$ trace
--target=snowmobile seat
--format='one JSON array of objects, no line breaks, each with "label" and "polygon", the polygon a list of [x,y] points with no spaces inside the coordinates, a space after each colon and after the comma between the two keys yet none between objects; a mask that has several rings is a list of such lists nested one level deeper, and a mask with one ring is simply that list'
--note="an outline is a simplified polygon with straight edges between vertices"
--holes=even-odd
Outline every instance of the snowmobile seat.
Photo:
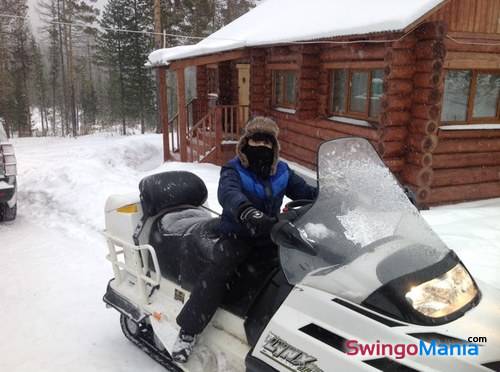
[{"label": "snowmobile seat", "polygon": [[[212,218],[209,212],[201,208],[188,207],[190,208],[173,211],[158,218],[153,224],[150,237],[150,243],[155,249],[158,259],[162,276],[177,283],[187,290],[191,290],[206,265],[213,261],[214,247],[220,236],[219,228],[220,218]],[[244,316],[261,288],[262,282],[279,264],[276,251],[267,247],[261,247],[255,250],[249,259],[238,268],[230,284],[231,288],[222,306],[236,315]]]},{"label": "snowmobile seat", "polygon": [[[219,218],[213,218],[208,211],[198,207],[185,207],[180,209],[175,210],[157,218],[154,222],[151,230],[149,242],[155,249],[159,264],[162,276],[181,284],[187,276],[191,276],[190,271],[193,270],[201,270],[206,263],[213,257],[213,247],[219,237],[218,227],[219,223]],[[192,269],[187,266],[184,262],[191,262],[193,267]]]}]

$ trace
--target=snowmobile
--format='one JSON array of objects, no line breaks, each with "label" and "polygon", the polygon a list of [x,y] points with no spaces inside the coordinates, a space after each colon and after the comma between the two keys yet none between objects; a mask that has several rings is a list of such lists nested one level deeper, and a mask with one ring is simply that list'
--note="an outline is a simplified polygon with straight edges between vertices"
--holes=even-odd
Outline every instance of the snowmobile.
[{"label": "snowmobile", "polygon": [[278,249],[257,250],[235,273],[224,302],[202,334],[199,344],[186,364],[177,365],[169,354],[178,330],[175,320],[199,274],[211,258],[213,246],[218,238],[218,218],[206,208],[207,190],[202,180],[192,173],[180,171],[154,174],[143,179],[139,184],[140,195],[113,195],[106,202],[106,236],[114,275],[107,287],[103,302],[120,312],[121,329],[127,338],[170,371],[218,370],[209,350],[218,350],[233,370],[258,371],[500,371],[500,291],[474,279],[456,254],[445,245],[426,223],[406,196],[400,184],[380,159],[370,143],[361,138],[342,138],[323,143],[318,150],[318,198],[313,201],[294,201],[289,203],[270,234]]}]

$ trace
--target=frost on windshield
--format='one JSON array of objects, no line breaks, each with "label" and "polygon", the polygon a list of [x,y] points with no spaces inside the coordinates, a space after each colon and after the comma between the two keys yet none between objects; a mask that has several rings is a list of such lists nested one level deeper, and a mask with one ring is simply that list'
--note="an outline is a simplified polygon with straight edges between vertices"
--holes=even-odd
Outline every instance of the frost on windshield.
[{"label": "frost on windshield", "polygon": [[394,235],[394,226],[397,226],[401,217],[400,213],[388,213],[381,219],[379,214],[371,213],[370,211],[363,208],[356,208],[356,209],[348,211],[345,215],[337,216],[345,230],[344,234],[346,238],[362,246],[365,246],[377,240]]},{"label": "frost on windshield", "polygon": [[[423,224],[417,210],[409,201],[396,179],[378,157],[368,142],[351,139],[326,148],[325,153],[321,155],[319,167],[320,189],[320,196],[316,206],[323,206],[325,215],[333,213],[342,226],[344,236],[354,244],[364,246],[383,238],[396,235],[402,231],[418,239],[422,229],[428,229]],[[332,201],[338,208],[331,209]]]},{"label": "frost on windshield", "polygon": [[302,230],[300,229],[301,234],[308,240],[312,242],[316,242],[318,240],[322,240],[332,236],[332,239],[335,235],[335,232],[329,229],[323,224],[307,223]]},{"label": "frost on windshield", "polygon": [[[402,188],[368,141],[358,138],[344,138],[327,142],[319,148],[318,174],[319,194],[312,207],[294,222],[303,239],[312,244],[317,254],[313,255],[296,248],[280,247],[280,258],[287,278],[292,284],[300,283],[336,293],[340,293],[356,301],[365,297],[379,287],[382,281],[392,280],[395,276],[417,271],[441,260],[448,251],[446,247],[421,217],[418,210],[411,204]],[[398,269],[381,277],[377,272],[377,265],[388,257],[392,257],[391,261]],[[357,283],[357,289],[342,287],[346,280],[352,284],[354,277]],[[398,251],[409,251],[404,255],[397,255]]]}]

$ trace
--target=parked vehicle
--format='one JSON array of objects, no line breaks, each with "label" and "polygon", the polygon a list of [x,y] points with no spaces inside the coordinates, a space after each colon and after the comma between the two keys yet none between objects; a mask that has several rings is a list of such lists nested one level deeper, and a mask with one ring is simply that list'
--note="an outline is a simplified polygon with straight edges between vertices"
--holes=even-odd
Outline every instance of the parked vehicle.
[{"label": "parked vehicle", "polygon": [[[498,370],[500,363],[500,292],[472,277],[456,253],[449,249],[425,221],[410,202],[403,189],[367,140],[356,138],[343,138],[321,144],[318,156],[318,179],[319,195],[315,201],[291,201],[270,234],[280,250],[257,251],[238,270],[225,301],[201,336],[207,346],[213,345],[247,372],[298,371],[479,371]],[[121,327],[126,337],[170,371],[194,371],[192,360],[182,365],[174,364],[168,350],[176,334],[175,318],[189,295],[190,289],[212,253],[217,236],[217,221],[205,209],[207,190],[202,180],[190,172],[166,172],[147,177],[140,182],[140,195],[111,195],[106,204],[106,234],[114,276],[109,283],[103,300],[121,313]],[[470,336],[482,336],[479,345]]]},{"label": "parked vehicle", "polygon": [[17,164],[13,145],[8,142],[8,138],[1,122],[0,125],[0,221],[11,221],[16,218],[17,210],[17,182],[16,178],[17,174]]}]

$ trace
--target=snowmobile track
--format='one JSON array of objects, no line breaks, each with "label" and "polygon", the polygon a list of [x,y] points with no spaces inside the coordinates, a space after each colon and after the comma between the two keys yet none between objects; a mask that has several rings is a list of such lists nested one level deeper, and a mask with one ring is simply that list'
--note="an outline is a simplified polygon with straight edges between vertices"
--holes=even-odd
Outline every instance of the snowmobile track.
[{"label": "snowmobile track", "polygon": [[[120,320],[121,328],[126,338],[152,358],[154,360],[164,367],[167,371],[174,372],[185,372],[180,367],[175,364],[167,351],[160,350],[156,345],[154,339],[154,334],[151,326],[143,323],[136,323],[125,315],[121,313]],[[134,322],[138,326],[137,335],[136,335],[130,330],[126,320]]]}]

